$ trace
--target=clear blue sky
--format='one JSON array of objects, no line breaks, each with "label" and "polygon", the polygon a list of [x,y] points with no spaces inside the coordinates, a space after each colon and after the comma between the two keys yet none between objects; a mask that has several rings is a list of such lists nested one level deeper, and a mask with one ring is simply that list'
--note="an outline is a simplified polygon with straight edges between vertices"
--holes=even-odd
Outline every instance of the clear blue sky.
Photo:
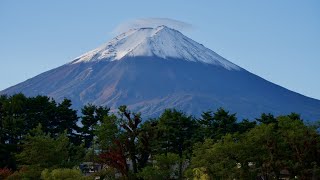
[{"label": "clear blue sky", "polygon": [[200,1],[170,0],[153,1],[149,0],[126,1],[62,0],[49,1],[37,0],[20,1],[12,0],[1,0],[0,5],[0,90],[16,84],[43,72],[67,63],[77,56],[106,42],[115,35],[111,33],[118,24],[132,19],[153,17],[170,18],[193,24],[194,29],[183,33],[189,37],[211,49],[234,63],[270,81],[297,92],[320,100],[320,1],[316,0],[296,1],[292,0],[252,1],[247,0],[241,1],[236,0],[222,1],[204,0]]}]

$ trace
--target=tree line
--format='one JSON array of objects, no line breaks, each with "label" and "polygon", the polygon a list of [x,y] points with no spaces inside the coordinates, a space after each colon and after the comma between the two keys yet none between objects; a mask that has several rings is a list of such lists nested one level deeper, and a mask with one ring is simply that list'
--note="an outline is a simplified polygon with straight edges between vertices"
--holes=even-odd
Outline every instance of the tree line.
[{"label": "tree line", "polygon": [[[167,109],[158,117],[142,121],[141,114],[131,111],[125,106],[120,106],[116,112],[111,112],[109,108],[90,104],[83,106],[80,117],[75,110],[71,108],[72,102],[66,99],[59,103],[46,96],[26,97],[22,93],[10,96],[0,95],[0,179],[93,179],[98,176],[102,179],[254,179],[259,178],[268,179],[291,178],[307,179],[318,178],[320,173],[320,147],[319,124],[306,125],[299,114],[293,113],[276,117],[271,114],[262,114],[257,119],[251,120],[246,119],[240,120],[233,114],[222,108],[212,111],[204,111],[199,119],[175,109]],[[79,165],[84,162],[92,162],[101,165],[102,169],[86,177]]]}]

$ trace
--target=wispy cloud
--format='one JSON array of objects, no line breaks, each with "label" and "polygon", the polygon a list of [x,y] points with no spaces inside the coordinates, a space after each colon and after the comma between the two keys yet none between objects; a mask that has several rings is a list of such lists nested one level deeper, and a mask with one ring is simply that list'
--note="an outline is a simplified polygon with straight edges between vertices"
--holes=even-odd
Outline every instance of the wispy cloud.
[{"label": "wispy cloud", "polygon": [[177,20],[172,19],[168,18],[142,18],[140,19],[130,20],[126,22],[122,23],[116,27],[113,31],[114,34],[119,34],[127,31],[130,29],[137,28],[150,27],[154,27],[152,28],[159,26],[164,25],[177,30],[182,31],[186,30],[190,30],[194,27],[191,24]]}]

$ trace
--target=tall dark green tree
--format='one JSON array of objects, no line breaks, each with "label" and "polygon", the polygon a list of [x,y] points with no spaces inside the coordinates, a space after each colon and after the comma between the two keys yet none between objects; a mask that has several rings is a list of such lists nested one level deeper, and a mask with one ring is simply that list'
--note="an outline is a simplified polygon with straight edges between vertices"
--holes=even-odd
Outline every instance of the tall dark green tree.
[{"label": "tall dark green tree", "polygon": [[159,144],[160,146],[159,151],[165,153],[171,152],[178,154],[180,158],[184,155],[190,155],[194,136],[196,128],[197,128],[195,119],[191,116],[188,116],[184,113],[180,111],[173,109],[168,109],[159,117],[158,130],[158,137],[160,141]]},{"label": "tall dark green tree", "polygon": [[242,121],[237,124],[237,132],[242,133],[244,133],[248,131],[256,126],[256,121],[250,121],[247,119],[243,119]]},{"label": "tall dark green tree", "polygon": [[17,145],[15,144],[7,144],[8,138],[9,138],[7,132],[10,131],[6,129],[10,127],[8,127],[6,122],[5,121],[5,116],[7,115],[6,110],[9,107],[5,107],[6,103],[7,105],[8,97],[4,95],[1,95],[0,98],[0,168],[8,167],[8,168],[12,169],[16,169],[16,164],[15,159],[13,155],[13,153],[17,152]]},{"label": "tall dark green tree", "polygon": [[196,133],[197,125],[194,118],[190,116],[188,116],[184,113],[174,109],[168,109],[159,117],[158,132],[158,137],[159,153],[165,153],[163,154],[172,153],[178,154],[179,158],[180,158],[179,163],[179,178],[182,179],[183,162],[183,158],[187,157],[187,158],[191,156],[192,150],[192,145],[194,142],[194,136]]},{"label": "tall dark green tree", "polygon": [[277,123],[277,120],[274,116],[274,115],[270,113],[266,114],[267,113],[262,113],[260,118],[256,118],[257,121],[261,123],[268,124],[273,123]]},{"label": "tall dark green tree", "polygon": [[66,131],[69,138],[73,143],[79,145],[80,143],[80,137],[78,136],[79,128],[77,125],[78,118],[77,113],[77,111],[71,108],[72,104],[70,100],[65,98],[62,102],[57,105],[56,112],[56,120],[52,122],[53,128],[51,134],[55,134],[58,135]]},{"label": "tall dark green tree", "polygon": [[211,111],[206,111],[201,114],[201,118],[199,119],[199,123],[201,126],[200,130],[202,131],[200,132],[203,139],[211,138],[211,139],[215,138],[216,134],[217,128],[218,125],[213,116],[214,116],[213,112]]},{"label": "tall dark green tree", "polygon": [[287,114],[288,118],[289,118],[293,120],[296,120],[303,121],[303,120],[300,115],[301,114],[298,114],[293,112],[291,113],[288,115]]},{"label": "tall dark green tree", "polygon": [[85,105],[82,109],[82,113],[81,122],[83,126],[81,129],[82,135],[85,143],[85,147],[89,148],[92,144],[93,139],[94,135],[93,133],[94,127],[97,124],[98,120],[95,116],[96,106],[91,104],[87,104],[89,105]]},{"label": "tall dark green tree", "polygon": [[217,124],[217,134],[218,138],[219,138],[224,135],[228,133],[232,133],[236,131],[237,129],[237,125],[236,120],[237,122],[236,114],[228,114],[230,113],[222,108],[220,108],[215,112],[213,117]]},{"label": "tall dark green tree", "polygon": [[19,134],[21,138],[24,131],[24,127],[22,119],[23,115],[21,108],[13,109],[12,105],[17,104],[15,101],[20,101],[19,98],[23,102],[25,98],[20,93],[17,98],[13,101],[12,97],[8,97],[4,95],[0,95],[0,168],[6,167],[15,170],[17,166],[14,154],[18,152],[19,149],[17,144],[20,142]]},{"label": "tall dark green tree", "polygon": [[228,133],[232,133],[236,132],[238,127],[237,120],[235,114],[231,114],[227,111],[222,108],[218,108],[216,112],[208,111],[203,113],[199,122],[201,124],[204,138],[209,138],[217,140]]},{"label": "tall dark green tree", "polygon": [[36,127],[40,123],[43,127],[44,133],[49,133],[53,137],[64,132],[66,129],[69,137],[70,136],[77,131],[77,123],[76,125],[78,119],[76,111],[71,108],[71,101],[65,98],[61,103],[57,104],[54,100],[46,96],[26,97],[22,94],[16,94],[4,100],[1,106],[2,112],[1,114],[3,134],[4,134],[6,143],[13,143],[15,144],[25,135],[32,129]]},{"label": "tall dark green tree", "polygon": [[83,126],[81,129],[82,135],[84,139],[85,145],[85,147],[89,147],[92,146],[93,142],[95,126],[102,121],[105,116],[108,116],[109,112],[110,109],[106,107],[101,107],[103,106],[98,107],[94,105],[90,104],[86,105],[82,108],[82,115],[81,122]]},{"label": "tall dark green tree", "polygon": [[7,96],[3,95],[1,95],[0,98],[0,144],[4,144],[5,142],[5,138],[6,140],[4,129],[5,131],[4,126],[4,120],[5,112],[3,107],[5,102],[7,101]]},{"label": "tall dark green tree", "polygon": [[152,120],[145,121],[140,127],[140,132],[138,136],[138,143],[137,145],[139,157],[138,158],[138,168],[141,169],[146,166],[149,160],[150,156],[155,155],[158,150],[157,149],[157,141],[158,143],[157,134],[157,128],[158,122],[154,119],[150,119]]},{"label": "tall dark green tree", "polygon": [[56,111],[57,105],[55,101],[46,96],[37,96],[35,97],[31,97],[27,98],[26,115],[25,119],[26,129],[30,130],[36,127],[39,123],[42,125],[44,132],[53,134],[54,135],[56,134],[55,130],[58,125],[59,127],[59,123],[56,123],[57,119],[56,117],[57,113]]},{"label": "tall dark green tree", "polygon": [[3,102],[2,107],[3,112],[2,119],[2,128],[4,136],[3,135],[4,141],[8,144],[16,144],[22,139],[23,135],[27,133],[26,127],[26,123],[25,119],[26,115],[27,99],[23,94],[17,94],[10,97],[5,101]]}]

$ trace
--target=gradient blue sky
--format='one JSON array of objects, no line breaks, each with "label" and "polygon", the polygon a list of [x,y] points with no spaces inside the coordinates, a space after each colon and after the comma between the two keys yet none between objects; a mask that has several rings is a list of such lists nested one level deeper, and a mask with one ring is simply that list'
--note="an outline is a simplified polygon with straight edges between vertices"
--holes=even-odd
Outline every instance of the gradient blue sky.
[{"label": "gradient blue sky", "polygon": [[43,72],[64,64],[83,53],[96,47],[110,40],[115,35],[111,32],[121,23],[138,18],[147,18],[151,17],[170,18],[189,23],[193,25],[193,30],[184,31],[183,33],[198,42],[203,44],[232,62],[270,81],[294,91],[320,100],[320,1],[316,0],[298,1],[291,0],[253,1],[246,0],[222,1],[204,0],[200,1],[170,0],[153,1],[149,0],[126,1],[64,0],[47,1],[39,0],[18,1],[14,0],[1,0],[0,8],[0,90],[16,84]]}]

